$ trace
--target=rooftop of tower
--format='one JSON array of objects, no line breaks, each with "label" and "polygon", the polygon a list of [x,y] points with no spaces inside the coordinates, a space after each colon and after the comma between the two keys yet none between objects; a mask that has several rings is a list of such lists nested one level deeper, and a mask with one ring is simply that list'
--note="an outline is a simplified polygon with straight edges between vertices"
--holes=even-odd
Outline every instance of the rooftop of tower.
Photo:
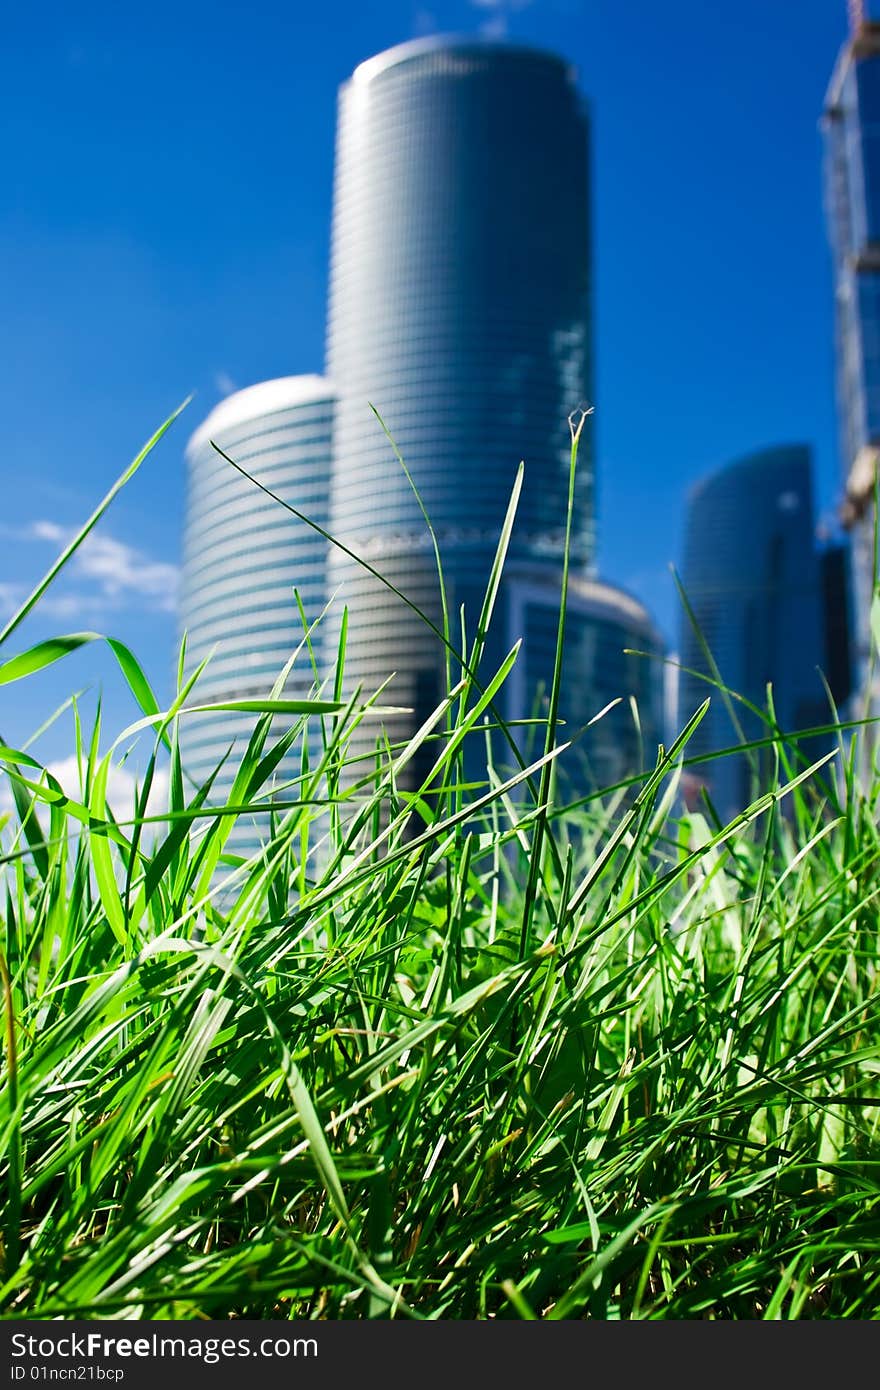
[{"label": "rooftop of tower", "polygon": [[733,482],[739,479],[746,480],[754,474],[760,479],[772,472],[773,468],[788,465],[794,459],[809,470],[812,465],[812,450],[810,444],[804,441],[792,441],[762,447],[713,468],[690,485],[687,491],[688,503],[696,500],[719,483]]},{"label": "rooftop of tower", "polygon": [[221,400],[192,435],[187,446],[187,453],[192,452],[229,429],[278,411],[331,399],[334,395],[334,388],[327,378],[317,374],[302,374],[263,381],[237,391]]},{"label": "rooftop of tower", "polygon": [[[648,609],[639,599],[625,588],[597,576],[573,572],[569,573],[567,595],[573,609],[612,619],[655,635],[654,622]],[[541,594],[550,606],[559,604],[561,574],[558,567],[551,567],[539,562],[518,561],[511,564],[507,571],[507,580],[531,592],[536,599]]]},{"label": "rooftop of tower", "polygon": [[391,68],[418,57],[438,52],[461,53],[477,51],[529,56],[554,64],[563,70],[572,84],[576,81],[576,68],[556,52],[508,39],[501,40],[487,35],[437,34],[403,42],[365,60],[355,68],[351,81],[359,85],[367,84]]}]

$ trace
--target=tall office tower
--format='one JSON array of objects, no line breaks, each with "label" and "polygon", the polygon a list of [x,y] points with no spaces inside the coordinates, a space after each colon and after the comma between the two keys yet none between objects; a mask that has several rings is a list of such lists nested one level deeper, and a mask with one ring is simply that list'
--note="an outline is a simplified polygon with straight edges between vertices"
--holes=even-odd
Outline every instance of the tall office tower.
[{"label": "tall office tower", "polygon": [[[767,702],[766,685],[771,682],[776,719],[782,731],[791,732],[828,722],[830,712],[819,673],[825,658],[820,567],[815,543],[810,451],[807,445],[793,445],[768,449],[740,459],[699,482],[691,491],[686,518],[682,582],[701,634],[728,689],[764,710]],[[687,756],[701,755],[765,735],[767,727],[738,700],[732,702],[742,734],[737,729],[721,693],[688,671],[712,674],[700,640],[683,613],[680,645],[682,670],[679,691],[679,721],[682,725],[709,695],[711,708],[689,744]],[[705,783],[721,816],[728,819],[745,806],[753,794],[748,759],[738,754],[695,766],[693,780]],[[803,753],[813,759],[823,752],[815,739],[804,742]],[[766,754],[760,766],[766,771]]]},{"label": "tall office tower", "polygon": [[[298,589],[308,622],[316,620],[326,602],[326,543],[321,536],[255,487],[216,452],[211,441],[277,495],[326,528],[334,400],[330,384],[318,375],[267,380],[223,399],[193,435],[187,449],[188,477],[180,622],[187,635],[187,673],[209,654],[212,658],[192,697],[200,703],[265,697],[304,633],[293,591]],[[186,773],[201,785],[234,746],[212,790],[212,801],[224,800],[257,716],[243,713],[189,715],[181,721],[181,746]],[[289,699],[308,694],[313,680],[307,652],[295,662],[284,692]],[[241,852],[257,848],[265,823],[240,827],[232,843]],[[278,772],[279,779],[297,773],[296,757],[290,757]],[[312,641],[320,651],[320,625]]]},{"label": "tall office tower", "polygon": [[856,681],[865,694],[870,654],[870,612],[873,578],[874,493],[880,442],[880,23],[866,18],[863,4],[850,4],[851,34],[840,53],[827,94],[824,117],[826,207],[833,260],[836,324],[837,389],[841,459],[845,492],[843,517],[851,533]]},{"label": "tall office tower", "polygon": [[819,557],[824,639],[823,670],[837,709],[843,709],[853,690],[852,625],[852,595],[849,574],[849,546],[838,541],[827,544],[819,551]]},{"label": "tall office tower", "polygon": [[[560,761],[561,801],[573,799],[588,788],[606,788],[655,762],[658,743],[665,738],[662,679],[664,644],[646,609],[627,592],[588,576],[573,575],[569,581],[560,701],[560,742],[576,735],[578,743]],[[518,565],[510,580],[507,610],[508,646],[522,636],[524,657],[511,674],[511,703],[514,708],[540,714],[547,700],[541,688],[554,664],[560,589],[559,574],[540,564]]]},{"label": "tall office tower", "polygon": [[[510,553],[511,572],[520,560],[559,571],[566,507],[570,443],[567,416],[591,396],[588,124],[572,70],[556,56],[508,44],[434,38],[407,43],[362,63],[340,94],[334,198],[327,369],[339,386],[330,529],[441,625],[439,590],[430,540],[418,499],[369,405],[375,407],[396,442],[437,533],[447,581],[453,644],[459,646],[459,609],[463,603],[471,638],[518,463],[525,460],[525,481]],[[412,611],[338,551],[331,553],[328,580],[350,607],[347,678],[370,692],[395,671],[384,702],[412,707],[414,715],[386,723],[391,738],[404,738],[442,697],[443,647]],[[581,449],[572,555],[576,569],[588,570],[594,555],[592,448],[587,428]],[[498,616],[484,669],[496,667],[510,625]],[[500,702],[508,716],[518,714],[507,692]],[[510,605],[507,584],[499,606]]]}]

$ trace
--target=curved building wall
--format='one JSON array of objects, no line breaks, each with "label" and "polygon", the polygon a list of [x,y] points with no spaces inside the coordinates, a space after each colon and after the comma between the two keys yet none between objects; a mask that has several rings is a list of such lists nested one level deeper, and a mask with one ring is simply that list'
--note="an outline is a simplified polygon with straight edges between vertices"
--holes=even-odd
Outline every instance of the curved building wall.
[{"label": "curved building wall", "polygon": [[[559,714],[562,722],[557,741],[577,740],[558,759],[560,797],[564,800],[592,789],[602,789],[655,764],[658,744],[663,740],[663,642],[644,607],[630,595],[608,584],[574,575],[569,581]],[[562,575],[549,575],[543,567],[519,566],[511,575],[507,612],[510,646],[521,634],[524,646],[511,678],[511,704],[539,717],[546,716],[547,698],[542,689],[554,667]],[[538,726],[536,752],[543,747],[543,730]],[[591,721],[614,701],[619,702],[592,725]]]},{"label": "curved building wall", "polygon": [[[728,688],[765,710],[767,682],[771,682],[777,719],[782,729],[793,730],[826,721],[829,713],[818,671],[824,660],[820,575],[815,539],[810,450],[803,444],[767,449],[739,460],[699,482],[691,492],[687,512],[681,580],[702,634]],[[687,757],[735,745],[740,741],[719,692],[684,669],[679,684],[679,721],[682,725],[709,695],[713,703],[688,747]],[[728,818],[744,807],[752,795],[746,759],[737,755],[694,767],[694,777],[706,783],[721,815]],[[683,667],[707,674],[709,669],[700,643],[684,613],[681,620],[681,659]],[[760,737],[765,731],[760,721],[737,702],[737,713],[747,738]],[[815,758],[822,751],[814,741],[804,744],[804,752]]]},{"label": "curved building wall", "polygon": [[[567,416],[591,395],[587,119],[570,69],[556,56],[516,47],[465,40],[427,40],[401,46],[362,64],[340,94],[333,219],[327,369],[339,385],[330,529],[440,621],[439,591],[423,516],[407,479],[369,405],[375,406],[394,437],[437,531],[449,585],[454,631],[460,602],[464,601],[472,631],[519,460],[527,469],[510,556],[558,565],[562,551],[570,446]],[[434,706],[441,693],[442,649],[402,604],[336,551],[330,555],[330,584],[350,606],[348,674],[369,692],[394,670],[390,701]],[[592,446],[585,433],[578,484],[573,563],[585,569],[594,556]]]},{"label": "curved building wall", "polygon": [[[266,381],[225,398],[192,436],[187,449],[187,493],[180,621],[187,638],[187,674],[209,655],[211,660],[196,687],[190,703],[264,697],[304,634],[293,592],[297,587],[309,622],[317,618],[326,602],[326,542],[317,533],[258,490],[214,450],[211,440],[275,493],[323,527],[327,526],[334,398],[328,382],[318,375]],[[246,714],[189,715],[181,721],[181,745],[185,771],[200,785],[222,760],[232,742],[234,748],[212,790],[212,800],[224,798],[257,717]],[[310,692],[313,674],[305,651],[294,665],[285,693],[291,698]],[[297,760],[291,756],[278,776],[295,775]],[[311,640],[319,653],[322,633],[319,626]],[[238,836],[236,848],[247,848],[246,837]]]}]

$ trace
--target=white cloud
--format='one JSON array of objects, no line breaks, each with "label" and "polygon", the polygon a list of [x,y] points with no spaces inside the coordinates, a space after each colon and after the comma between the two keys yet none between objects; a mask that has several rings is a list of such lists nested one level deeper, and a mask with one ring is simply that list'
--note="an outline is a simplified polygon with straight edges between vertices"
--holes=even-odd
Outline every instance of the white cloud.
[{"label": "white cloud", "polygon": [[[106,802],[119,822],[131,821],[135,812],[135,798],[138,782],[136,775],[125,766],[112,764],[108,777]],[[71,755],[66,758],[48,763],[47,769],[57,780],[68,795],[78,801],[83,801],[76,755]],[[146,807],[146,815],[158,815],[167,809],[169,776],[166,768],[156,768]],[[0,783],[0,816],[14,810],[14,802],[9,781],[4,777]],[[39,819],[44,825],[48,825],[48,807],[42,804],[39,809]],[[25,775],[36,782],[38,775],[24,768]],[[155,828],[162,829],[162,824],[157,822]]]},{"label": "white cloud", "polygon": [[26,534],[29,539],[44,540],[60,543],[64,541],[65,535],[63,528],[56,523],[45,520],[38,520],[26,528]]},{"label": "white cloud", "polygon": [[511,15],[523,11],[532,4],[534,0],[468,0],[472,7],[483,12],[487,17],[479,26],[479,32],[484,36],[491,39],[503,39],[507,37],[509,29],[509,22]]},{"label": "white cloud", "polygon": [[[153,560],[143,552],[107,534],[93,533],[86,538],[70,562],[70,575],[96,585],[92,592],[61,593],[53,592],[40,601],[40,611],[53,616],[74,617],[88,611],[100,611],[110,607],[120,607],[135,599],[150,601],[149,606],[157,611],[170,612],[175,610],[179,573],[178,566]],[[49,543],[60,546],[68,542],[74,533],[50,519],[38,519],[19,529],[3,527],[0,534],[20,541]],[[0,611],[12,611],[25,595],[24,586],[0,582]]]},{"label": "white cloud", "polygon": [[7,617],[12,615],[16,610],[24,595],[21,586],[15,584],[0,582],[0,616]]},{"label": "white cloud", "polygon": [[225,370],[221,369],[215,373],[214,380],[215,387],[220,394],[224,396],[231,394],[237,390],[237,385],[233,378]]},{"label": "white cloud", "polygon": [[[39,600],[39,611],[42,616],[63,619],[80,619],[85,615],[100,615],[107,612],[110,606],[106,598],[98,593],[89,593],[78,592],[62,593],[50,591]],[[28,592],[24,585],[18,584],[0,583],[0,618],[10,618],[26,597]]]},{"label": "white cloud", "polygon": [[50,592],[39,601],[39,611],[45,616],[67,619],[76,619],[90,613],[97,615],[106,612],[108,605],[105,599],[100,595],[75,592],[66,594]]},{"label": "white cloud", "polygon": [[[124,766],[111,764],[107,785],[107,802],[117,820],[129,820],[133,817],[138,779],[134,773]],[[48,770],[58,781],[67,794],[80,801],[81,797],[78,763],[75,754],[66,758],[48,763]],[[163,768],[157,768],[154,774],[146,809],[146,815],[156,815],[167,809],[168,787],[168,771]]]},{"label": "white cloud", "polygon": [[469,0],[470,4],[476,8],[485,10],[514,12],[526,10],[535,0]]},{"label": "white cloud", "polygon": [[179,571],[175,565],[150,560],[136,549],[107,535],[91,535],[85,541],[72,562],[74,571],[97,581],[104,595],[112,600],[131,593],[154,599],[157,607],[164,611],[174,611]]}]

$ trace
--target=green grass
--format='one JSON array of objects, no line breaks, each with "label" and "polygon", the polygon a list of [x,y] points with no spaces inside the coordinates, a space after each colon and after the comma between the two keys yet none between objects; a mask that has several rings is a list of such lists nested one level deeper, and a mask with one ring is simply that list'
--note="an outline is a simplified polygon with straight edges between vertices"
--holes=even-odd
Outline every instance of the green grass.
[{"label": "green grass", "polygon": [[[132,652],[111,645],[144,718],[112,741],[69,710],[82,777],[79,797],[67,796],[30,751],[0,748],[15,808],[0,828],[3,1038],[1,1303],[4,1317],[873,1318],[880,1315],[880,1031],[877,1027],[879,788],[856,775],[858,731],[813,768],[766,717],[773,772],[755,803],[729,826],[679,810],[678,784],[701,709],[645,776],[564,807],[557,798],[556,678],[530,767],[489,768],[485,786],[462,786],[463,741],[485,739],[506,669],[487,682],[478,663],[504,561],[506,530],[471,639],[453,641],[446,618],[450,695],[406,748],[382,748],[355,778],[345,756],[358,725],[379,725],[377,706],[332,684],[297,706],[283,700],[283,676],[260,712],[226,807],[188,783],[178,750],[179,725],[199,696],[183,679],[174,705],[162,712]],[[137,730],[154,741],[134,819],[116,819],[106,801],[109,764]],[[0,684],[24,679],[96,634],[77,634],[0,659]],[[258,810],[266,830],[263,853],[245,862],[227,850],[234,818]],[[301,775],[280,792],[272,779],[294,737],[308,742]],[[167,812],[144,816],[151,780],[161,758],[171,765]],[[430,748],[435,765],[419,787],[407,779],[415,753]]]}]

